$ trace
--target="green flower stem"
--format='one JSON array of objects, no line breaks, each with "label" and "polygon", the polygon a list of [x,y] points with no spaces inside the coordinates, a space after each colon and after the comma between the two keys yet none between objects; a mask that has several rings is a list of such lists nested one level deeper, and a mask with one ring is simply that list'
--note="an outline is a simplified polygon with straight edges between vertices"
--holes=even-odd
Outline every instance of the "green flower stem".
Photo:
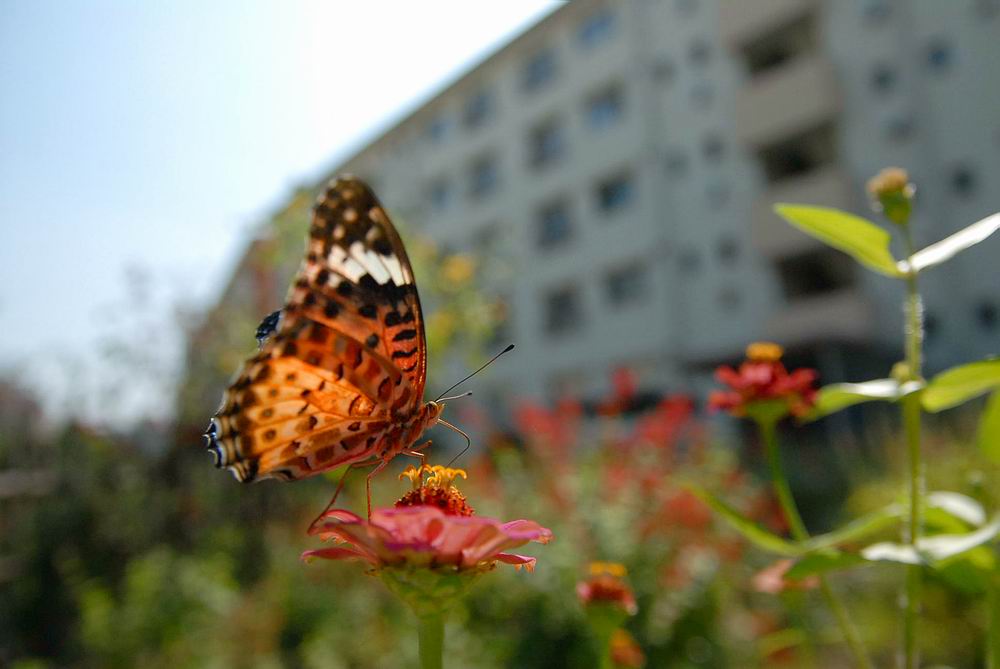
[{"label": "green flower stem", "polygon": [[443,669],[444,623],[443,613],[426,613],[418,618],[419,655],[421,669]]},{"label": "green flower stem", "polygon": [[[776,435],[776,420],[762,420],[757,422],[765,448],[774,488],[780,505],[791,530],[792,536],[799,542],[809,539],[809,535],[793,498],[781,460]],[[836,618],[842,634],[851,650],[859,667],[866,669],[874,669],[866,649],[843,604],[836,595],[825,576],[819,575],[821,593]]]},{"label": "green flower stem", "polygon": [[[910,510],[906,531],[906,541],[915,548],[921,534],[922,499],[924,487],[924,476],[921,458],[921,408],[918,394],[910,394],[902,400],[902,415],[909,462],[909,504]],[[907,288],[905,333],[905,351],[908,380],[919,380],[922,375],[922,350],[923,330],[921,297],[918,291],[916,275],[911,273],[906,278]],[[920,606],[921,574],[921,565],[907,565],[906,570],[906,591],[904,621],[904,669],[917,669],[919,662],[916,639],[916,631]],[[901,225],[908,258],[912,259],[915,249],[909,225]]]},{"label": "green flower stem", "polygon": [[987,669],[1000,669],[1000,572],[992,574],[987,593],[988,618],[987,643]]}]

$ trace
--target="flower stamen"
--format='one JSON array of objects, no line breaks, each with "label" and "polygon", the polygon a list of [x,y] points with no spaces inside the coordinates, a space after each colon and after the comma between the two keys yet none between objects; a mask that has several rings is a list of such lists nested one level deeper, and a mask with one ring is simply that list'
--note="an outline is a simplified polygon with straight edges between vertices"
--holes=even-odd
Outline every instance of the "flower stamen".
[{"label": "flower stamen", "polygon": [[753,362],[767,362],[771,363],[780,361],[783,355],[784,351],[783,347],[773,342],[754,342],[747,346],[746,351],[746,355],[747,359]]},{"label": "flower stamen", "polygon": [[[395,504],[396,508],[412,506],[434,506],[449,515],[468,516],[474,515],[474,511],[464,496],[453,483],[456,478],[467,478],[467,473],[463,470],[450,468],[438,465],[422,465],[418,468],[410,466],[400,474],[399,479],[408,478],[413,488],[401,497]],[[424,481],[424,473],[429,474]]]}]

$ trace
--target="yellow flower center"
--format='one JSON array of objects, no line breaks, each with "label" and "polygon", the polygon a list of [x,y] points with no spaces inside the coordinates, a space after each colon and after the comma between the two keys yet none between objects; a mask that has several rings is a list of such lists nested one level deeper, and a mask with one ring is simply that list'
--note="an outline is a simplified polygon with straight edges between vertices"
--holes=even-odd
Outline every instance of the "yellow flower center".
[{"label": "yellow flower center", "polygon": [[625,566],[619,563],[598,561],[589,563],[589,571],[592,576],[609,575],[618,578],[624,578],[627,574],[627,570]]},{"label": "yellow flower center", "polygon": [[[418,467],[409,466],[399,476],[399,480],[409,479],[411,483],[411,490],[405,494],[395,503],[395,507],[420,506],[435,506],[450,515],[470,516],[475,514],[464,496],[453,483],[456,478],[467,478],[467,473],[463,470],[450,468],[438,465],[422,465]],[[424,474],[428,475],[425,481]]]},{"label": "yellow flower center", "polygon": [[746,353],[747,359],[753,362],[777,362],[782,358],[784,351],[780,345],[772,342],[755,342],[747,346]]}]

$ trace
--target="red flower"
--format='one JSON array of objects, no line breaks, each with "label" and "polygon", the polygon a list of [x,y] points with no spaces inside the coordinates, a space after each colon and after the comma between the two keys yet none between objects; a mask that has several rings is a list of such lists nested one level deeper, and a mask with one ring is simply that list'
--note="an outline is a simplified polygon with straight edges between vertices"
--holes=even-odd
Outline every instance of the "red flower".
[{"label": "red flower", "polygon": [[639,669],[645,665],[645,656],[640,646],[633,636],[624,629],[617,629],[612,635],[610,642],[610,653],[612,662],[615,667],[621,669]]},{"label": "red flower", "polygon": [[637,605],[634,594],[629,586],[624,580],[627,571],[624,566],[616,563],[594,562],[589,565],[590,578],[577,584],[577,594],[582,603],[586,606],[597,604],[608,604],[630,615],[634,615],[637,611]]},{"label": "red flower", "polygon": [[[454,571],[489,570],[499,561],[532,570],[536,558],[504,552],[532,541],[546,544],[552,537],[551,531],[530,520],[517,520],[505,523],[490,518],[475,516],[462,495],[450,484],[456,476],[465,476],[464,472],[438,466],[422,468],[409,467],[405,473],[414,483],[414,488],[399,501],[396,508],[376,509],[367,521],[349,511],[336,509],[326,512],[308,531],[324,540],[336,540],[337,546],[304,552],[302,558],[308,560],[314,558],[360,560],[367,561],[376,568],[399,567],[443,568]],[[421,480],[424,472],[432,472],[426,483]]]},{"label": "red flower", "polygon": [[788,372],[780,360],[783,353],[782,347],[772,343],[758,342],[747,347],[747,360],[736,370],[728,366],[720,366],[716,371],[716,379],[730,388],[725,391],[713,391],[709,397],[709,407],[713,410],[724,410],[735,416],[744,417],[756,405],[771,404],[796,416],[801,416],[807,413],[815,403],[817,391],[814,386],[817,376],[814,369],[800,369]]}]

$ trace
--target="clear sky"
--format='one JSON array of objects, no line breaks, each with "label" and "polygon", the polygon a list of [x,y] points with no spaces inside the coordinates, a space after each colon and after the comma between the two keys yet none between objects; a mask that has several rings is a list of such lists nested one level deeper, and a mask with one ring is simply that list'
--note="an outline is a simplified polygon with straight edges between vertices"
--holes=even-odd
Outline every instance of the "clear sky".
[{"label": "clear sky", "polygon": [[[51,405],[88,404],[89,415],[102,417],[103,400],[96,394],[106,349],[115,335],[159,361],[176,359],[177,342],[163,339],[171,303],[199,304],[212,298],[246,242],[249,229],[297,184],[313,178],[492,50],[557,6],[552,1],[451,2],[295,2],[170,0],[4,0],[0,12],[0,372],[43,390]],[[130,395],[128,373],[112,393]]]}]

